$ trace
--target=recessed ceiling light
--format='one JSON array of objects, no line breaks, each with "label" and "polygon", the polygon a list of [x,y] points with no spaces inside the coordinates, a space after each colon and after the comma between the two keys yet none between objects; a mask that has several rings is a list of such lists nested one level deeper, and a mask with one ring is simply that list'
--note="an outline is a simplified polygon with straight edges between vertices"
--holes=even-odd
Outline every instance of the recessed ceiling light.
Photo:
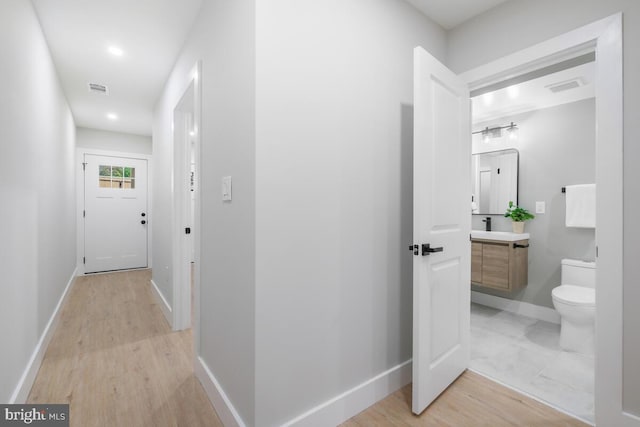
[{"label": "recessed ceiling light", "polygon": [[114,113],[108,113],[107,116],[108,119],[114,121],[118,119],[118,115]]},{"label": "recessed ceiling light", "polygon": [[124,53],[124,51],[120,48],[116,46],[111,46],[108,48],[108,52],[115,56],[122,56]]}]

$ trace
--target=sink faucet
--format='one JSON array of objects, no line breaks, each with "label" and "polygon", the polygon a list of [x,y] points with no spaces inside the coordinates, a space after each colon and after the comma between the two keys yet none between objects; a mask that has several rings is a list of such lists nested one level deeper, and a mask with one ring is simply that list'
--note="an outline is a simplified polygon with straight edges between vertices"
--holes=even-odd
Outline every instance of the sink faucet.
[{"label": "sink faucet", "polygon": [[486,217],[486,219],[484,219],[481,221],[486,223],[486,231],[492,231],[491,228],[491,217]]}]

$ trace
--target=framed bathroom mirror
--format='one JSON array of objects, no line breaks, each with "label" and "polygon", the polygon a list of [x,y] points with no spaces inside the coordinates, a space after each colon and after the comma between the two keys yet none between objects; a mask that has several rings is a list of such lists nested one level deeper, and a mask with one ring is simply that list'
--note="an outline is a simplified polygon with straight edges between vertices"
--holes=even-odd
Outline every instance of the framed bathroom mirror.
[{"label": "framed bathroom mirror", "polygon": [[519,152],[515,149],[502,150],[475,154],[472,155],[472,213],[480,215],[493,215],[504,214],[510,201],[518,204],[518,184]]}]

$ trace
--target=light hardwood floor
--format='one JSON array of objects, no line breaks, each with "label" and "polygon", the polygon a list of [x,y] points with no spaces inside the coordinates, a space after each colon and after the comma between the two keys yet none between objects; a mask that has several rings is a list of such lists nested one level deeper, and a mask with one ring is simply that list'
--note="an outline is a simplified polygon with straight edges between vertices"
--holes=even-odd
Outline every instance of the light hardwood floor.
[{"label": "light hardwood floor", "polygon": [[80,277],[73,284],[61,316],[61,320],[50,344],[28,399],[28,403],[70,403],[70,426],[222,426],[202,387],[193,372],[192,339],[190,331],[172,332],[165,320],[150,291],[150,270],[142,270]]},{"label": "light hardwood floor", "polygon": [[[61,314],[61,320],[50,344],[28,399],[28,403],[70,403],[70,420],[73,427],[202,426],[218,427],[222,425],[193,371],[192,339],[190,331],[172,333],[150,291],[150,270],[78,277],[73,285]],[[419,417],[411,415],[411,386],[401,389],[344,423],[344,427],[367,426],[442,426],[462,427],[539,426],[586,426],[581,422],[468,371],[450,387]]]},{"label": "light hardwood floor", "polygon": [[342,427],[397,426],[479,427],[522,426],[533,427],[558,427],[562,426],[587,427],[587,425],[536,401],[498,384],[470,371],[467,371],[441,395],[419,417],[411,413],[411,385],[405,387],[365,410],[342,425]]}]

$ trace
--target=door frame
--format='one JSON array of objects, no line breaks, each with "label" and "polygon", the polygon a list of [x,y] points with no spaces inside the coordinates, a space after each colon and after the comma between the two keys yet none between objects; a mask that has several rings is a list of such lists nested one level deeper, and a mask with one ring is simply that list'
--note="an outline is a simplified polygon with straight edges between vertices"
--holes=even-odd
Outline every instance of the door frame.
[{"label": "door frame", "polygon": [[[126,158],[143,160],[147,160],[147,206],[148,222],[150,223],[153,217],[152,206],[152,155],[136,153],[104,150],[81,147],[76,147],[76,154],[76,228],[77,232],[76,251],[76,256],[77,276],[81,276],[85,274],[85,265],[83,261],[85,250],[85,239],[84,220],[83,213],[85,204],[84,195],[84,189],[85,178],[83,166],[84,159],[84,155],[94,155]],[[147,268],[152,269],[152,227],[147,226]]]},{"label": "door frame", "polygon": [[596,311],[595,417],[598,425],[638,426],[640,419],[623,411],[623,210],[623,86],[622,13],[618,13],[460,74],[471,90],[478,89],[554,62],[571,50],[592,46],[596,52],[596,161],[596,180],[598,188],[596,206],[598,225],[596,230],[597,260],[597,283],[607,283],[606,293],[601,291],[602,287],[596,287],[597,302]]},{"label": "door frame", "polygon": [[[172,230],[173,298],[173,319],[172,326],[175,331],[193,328],[194,346],[198,350],[199,342],[197,332],[199,328],[199,310],[201,227],[201,198],[199,182],[201,167],[201,66],[201,61],[198,61],[192,69],[179,92],[181,94],[172,111],[173,172],[172,176],[173,200]],[[189,90],[193,90],[193,115],[195,171],[195,182],[194,189],[195,203],[192,228],[192,238],[194,250],[193,289],[193,296],[191,290],[191,244],[185,233],[184,227],[190,220],[186,216],[184,207],[186,203],[190,203],[191,194],[188,188],[187,169],[188,157],[187,141],[176,141],[174,118],[183,98]],[[194,319],[192,325],[192,298],[194,302]]]}]

